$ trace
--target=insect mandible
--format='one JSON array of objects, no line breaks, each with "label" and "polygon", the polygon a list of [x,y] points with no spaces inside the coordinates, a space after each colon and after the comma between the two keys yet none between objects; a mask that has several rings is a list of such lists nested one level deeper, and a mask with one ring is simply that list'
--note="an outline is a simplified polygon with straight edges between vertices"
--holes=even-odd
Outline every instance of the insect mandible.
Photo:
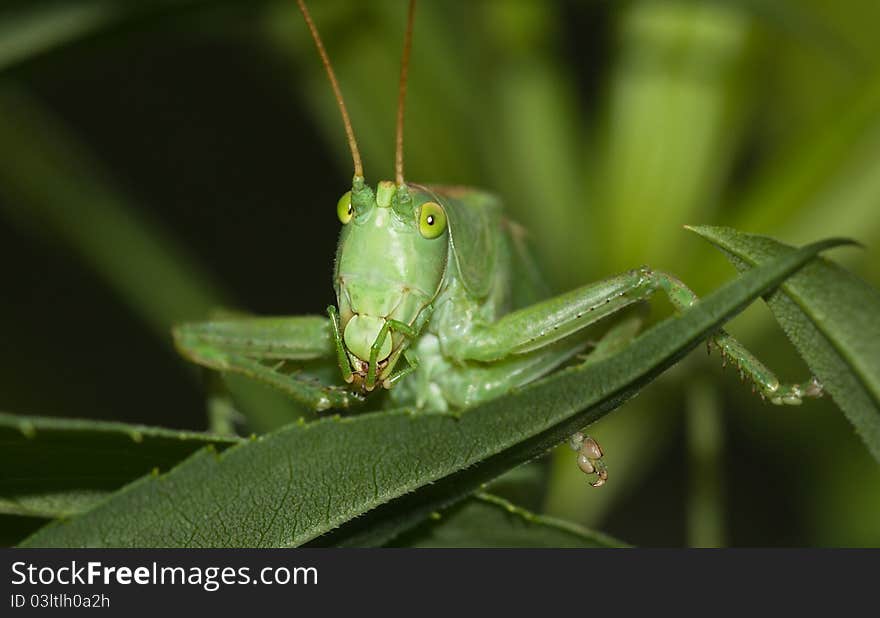
[{"label": "insect mandible", "polygon": [[[428,412],[462,409],[498,396],[549,373],[588,348],[587,327],[662,290],[678,312],[685,311],[698,299],[677,277],[644,266],[541,301],[539,280],[520,227],[505,217],[500,200],[488,192],[468,188],[417,184],[405,180],[403,161],[403,119],[415,0],[409,3],[399,90],[394,181],[382,180],[373,188],[366,183],[355,137],[335,74],[304,0],[297,0],[329,79],[340,110],[354,164],[352,187],[336,203],[336,213],[342,225],[333,275],[337,304],[327,308],[327,316],[257,317],[184,324],[174,329],[175,346],[187,359],[211,369],[242,374],[274,386],[314,410],[346,409],[362,403],[374,390],[389,389],[392,401]],[[799,404],[802,398],[820,396],[823,390],[815,377],[803,384],[781,384],[774,374],[726,332],[720,329],[706,343],[720,350],[725,363],[732,362],[760,394],[774,404]],[[596,475],[595,487],[608,479],[602,450],[594,439],[579,433],[570,439],[582,471]],[[338,363],[341,380],[336,384],[322,383],[303,373],[286,371],[288,363],[307,362]]]}]

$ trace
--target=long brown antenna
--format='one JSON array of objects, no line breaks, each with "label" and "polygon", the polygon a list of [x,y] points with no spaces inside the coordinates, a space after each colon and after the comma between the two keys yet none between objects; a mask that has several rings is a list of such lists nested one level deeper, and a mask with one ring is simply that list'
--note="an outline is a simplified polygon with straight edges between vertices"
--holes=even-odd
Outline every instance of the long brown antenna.
[{"label": "long brown antenna", "polygon": [[399,187],[404,184],[403,140],[404,126],[404,113],[410,55],[411,51],[415,4],[417,0],[410,0],[409,4],[400,78],[396,130],[396,153],[395,157],[396,183]]},{"label": "long brown antenna", "polygon": [[328,77],[341,113],[354,165],[354,176],[363,178],[363,168],[357,144],[340,88],[331,64],[317,29],[303,0],[296,0],[299,8],[303,15],[312,36]]}]

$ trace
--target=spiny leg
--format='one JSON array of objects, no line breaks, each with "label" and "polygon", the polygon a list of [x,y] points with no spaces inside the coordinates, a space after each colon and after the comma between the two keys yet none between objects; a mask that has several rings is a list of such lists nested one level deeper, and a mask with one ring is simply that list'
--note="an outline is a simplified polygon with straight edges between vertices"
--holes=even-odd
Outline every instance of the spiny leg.
[{"label": "spiny leg", "polygon": [[[585,286],[509,314],[493,324],[476,328],[452,341],[446,341],[446,347],[456,359],[489,362],[530,351],[563,339],[635,302],[647,300],[659,289],[668,296],[677,312],[685,311],[697,301],[696,295],[677,278],[662,272],[641,268]],[[724,330],[720,330],[711,336],[710,342],[722,350],[724,357],[733,361],[742,372],[743,378],[748,377],[763,396],[775,404],[799,404],[802,397],[816,397],[821,395],[821,386],[815,378],[805,384],[781,384],[776,376]]]},{"label": "spiny leg", "polygon": [[[667,296],[679,314],[697,302],[697,297],[683,282],[668,274],[641,268],[572,291],[511,313],[493,324],[476,328],[456,339],[447,339],[445,346],[457,361],[474,360],[490,362],[527,353],[571,336],[587,326],[636,302],[647,300],[660,288]],[[805,384],[782,384],[772,372],[724,330],[720,329],[708,338],[708,345],[718,346],[725,361],[729,358],[738,366],[742,378],[748,377],[761,396],[776,404],[799,404],[802,397],[820,397],[823,389],[815,377]],[[573,444],[577,445],[579,467],[588,473],[595,472],[600,476],[595,486],[604,484],[607,474],[598,442],[579,432],[573,436]]]},{"label": "spiny leg", "polygon": [[823,386],[817,377],[813,376],[805,383],[780,383],[777,377],[758,359],[747,350],[744,346],[722,329],[707,341],[707,351],[711,352],[712,344],[720,350],[722,358],[722,367],[726,366],[728,358],[732,360],[737,367],[742,381],[747,377],[751,380],[753,393],[757,390],[762,399],[766,398],[775,405],[799,405],[805,397],[817,398],[823,396]]},{"label": "spiny leg", "polygon": [[212,368],[241,374],[279,389],[306,406],[317,411],[322,411],[333,408],[349,408],[362,403],[364,398],[346,388],[322,383],[316,379],[295,373],[287,374],[279,371],[285,362],[282,360],[271,366],[244,356],[224,354],[220,351],[214,349],[211,353]]},{"label": "spiny leg", "polygon": [[[722,358],[722,367],[726,366],[728,358],[737,366],[741,381],[748,377],[752,384],[753,392],[757,389],[762,399],[766,398],[775,405],[799,405],[804,397],[822,397],[822,385],[814,375],[807,383],[796,383],[784,384],[779,381],[775,374],[724,329],[720,329],[707,340],[707,350],[711,351],[713,345],[720,350]],[[654,276],[678,312],[685,311],[699,300],[696,294],[677,278],[666,273],[656,272]]]},{"label": "spiny leg", "polygon": [[475,327],[466,332],[458,331],[441,337],[444,349],[457,361],[469,361],[494,362],[510,356],[527,353],[562,340],[632,304],[646,299],[652,291],[650,283],[637,269],[601,281],[590,284],[509,313],[494,323]]},{"label": "spiny leg", "polygon": [[[185,324],[174,328],[175,344],[182,355],[199,365],[220,371],[238,373],[275,387],[306,406],[319,411],[331,408],[348,408],[361,402],[363,398],[344,388],[324,384],[307,376],[279,371],[287,360],[306,360],[332,357],[333,349],[328,319],[312,316],[285,318],[252,318]],[[276,361],[271,366],[267,361]]]}]

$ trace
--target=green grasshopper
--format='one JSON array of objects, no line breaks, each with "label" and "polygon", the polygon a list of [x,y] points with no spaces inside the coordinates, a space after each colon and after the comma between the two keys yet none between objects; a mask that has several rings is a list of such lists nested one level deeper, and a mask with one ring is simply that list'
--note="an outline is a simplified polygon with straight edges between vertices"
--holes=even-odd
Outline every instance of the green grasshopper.
[{"label": "green grasshopper", "polygon": [[[345,409],[361,403],[372,391],[389,389],[392,402],[426,411],[459,410],[498,396],[549,373],[589,347],[585,328],[662,290],[680,313],[698,301],[694,293],[673,275],[641,267],[545,300],[538,300],[541,281],[525,245],[523,230],[505,217],[500,201],[492,194],[470,188],[422,185],[404,181],[403,164],[403,119],[415,0],[410,1],[401,70],[397,118],[396,179],[379,182],[375,190],[366,184],[355,137],[335,74],[316,28],[303,0],[297,0],[329,79],[340,110],[354,164],[353,186],[337,202],[336,211],[342,226],[332,278],[338,304],[327,308],[327,316],[243,318],[180,325],[173,331],[177,348],[187,359],[211,369],[241,374],[274,386],[314,410]],[[802,398],[820,396],[823,388],[815,378],[803,384],[781,384],[774,374],[722,329],[706,343],[719,349],[725,362],[732,361],[763,397],[775,404],[799,404]],[[581,470],[597,476],[594,487],[608,479],[601,448],[595,440],[578,432],[571,440]],[[331,385],[301,372],[283,371],[285,363],[332,363],[337,362],[343,382]]]}]

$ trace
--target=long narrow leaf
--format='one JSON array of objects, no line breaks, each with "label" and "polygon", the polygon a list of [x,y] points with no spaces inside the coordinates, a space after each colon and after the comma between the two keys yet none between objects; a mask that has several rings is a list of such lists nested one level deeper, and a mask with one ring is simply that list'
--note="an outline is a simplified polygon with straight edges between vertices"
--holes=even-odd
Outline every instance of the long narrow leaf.
[{"label": "long narrow leaf", "polygon": [[[767,298],[771,311],[799,352],[856,429],[875,458],[880,462],[880,293],[857,277],[827,260],[820,258],[807,266]],[[694,227],[694,231],[721,249],[741,272],[779,257],[792,254],[796,249],[769,238],[742,233],[728,228]]]}]

